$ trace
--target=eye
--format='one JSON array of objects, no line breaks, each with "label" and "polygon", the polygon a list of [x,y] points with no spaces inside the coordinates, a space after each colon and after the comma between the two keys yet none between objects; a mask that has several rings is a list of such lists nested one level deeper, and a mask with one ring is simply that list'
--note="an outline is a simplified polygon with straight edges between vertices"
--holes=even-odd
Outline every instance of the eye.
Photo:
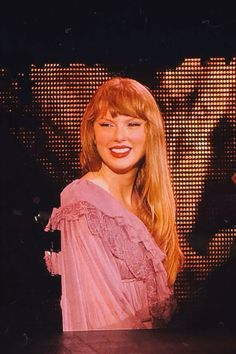
[{"label": "eye", "polygon": [[111,127],[114,125],[112,123],[108,122],[103,122],[98,124],[101,126],[104,127]]},{"label": "eye", "polygon": [[136,127],[141,126],[142,123],[140,122],[135,121],[133,122],[129,122],[128,125],[130,127]]}]

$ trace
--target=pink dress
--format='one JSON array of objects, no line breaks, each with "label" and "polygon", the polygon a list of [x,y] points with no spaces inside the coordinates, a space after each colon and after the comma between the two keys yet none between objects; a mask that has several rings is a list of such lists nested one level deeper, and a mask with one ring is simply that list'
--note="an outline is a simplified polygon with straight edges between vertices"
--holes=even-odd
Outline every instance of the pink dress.
[{"label": "pink dress", "polygon": [[173,298],[172,291],[167,283],[167,275],[162,263],[165,256],[156,244],[142,221],[136,216],[123,207],[121,203],[103,189],[92,182],[84,179],[77,179],[70,184],[61,192],[61,207],[53,211],[45,231],[61,230],[61,253],[45,252],[45,261],[48,269],[52,274],[61,274],[62,294],[61,301],[63,324],[63,331],[69,331],[119,329],[135,329],[152,328],[153,319],[157,325],[168,322],[173,308]]}]

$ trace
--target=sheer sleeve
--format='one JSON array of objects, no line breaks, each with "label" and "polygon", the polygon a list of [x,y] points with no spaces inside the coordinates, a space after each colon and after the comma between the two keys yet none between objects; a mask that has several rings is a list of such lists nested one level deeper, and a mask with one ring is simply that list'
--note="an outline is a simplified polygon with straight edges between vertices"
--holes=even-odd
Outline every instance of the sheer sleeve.
[{"label": "sheer sleeve", "polygon": [[[121,282],[120,275],[114,259],[111,255],[109,248],[101,237],[95,237],[95,232],[99,233],[99,229],[94,224],[93,233],[88,225],[84,209],[79,205],[73,205],[68,208],[55,209],[46,230],[53,229],[60,229],[61,235],[60,273],[62,276],[62,295],[61,302],[63,322],[63,331],[69,331],[99,329],[138,328],[145,328],[140,319],[136,316],[134,311],[127,300],[119,285]],[[55,266],[58,259],[51,257]]]}]

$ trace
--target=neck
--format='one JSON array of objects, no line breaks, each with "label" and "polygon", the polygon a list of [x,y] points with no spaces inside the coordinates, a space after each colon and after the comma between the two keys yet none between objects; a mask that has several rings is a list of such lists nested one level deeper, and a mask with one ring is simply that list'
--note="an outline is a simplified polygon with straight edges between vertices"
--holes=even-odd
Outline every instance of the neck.
[{"label": "neck", "polygon": [[134,207],[133,189],[136,176],[137,172],[137,169],[134,169],[126,173],[122,174],[118,174],[114,172],[105,166],[103,165],[99,171],[96,174],[99,179],[101,179],[104,184],[104,187],[116,198],[129,209],[133,211]]}]

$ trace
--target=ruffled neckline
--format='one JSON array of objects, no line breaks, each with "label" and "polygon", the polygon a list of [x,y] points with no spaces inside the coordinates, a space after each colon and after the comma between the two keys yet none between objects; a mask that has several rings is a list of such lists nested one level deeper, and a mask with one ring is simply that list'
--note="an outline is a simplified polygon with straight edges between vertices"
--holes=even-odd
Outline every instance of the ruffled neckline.
[{"label": "ruffled neckline", "polygon": [[[78,200],[81,200],[81,196],[85,201],[87,201],[106,214],[112,217],[123,217],[130,220],[130,224],[133,225],[134,220],[139,223],[140,227],[145,228],[148,233],[149,232],[146,226],[141,219],[132,212],[123,206],[123,204],[105,189],[91,181],[87,179],[76,179],[71,183],[63,190],[62,194],[65,194],[66,192],[70,193],[69,189],[75,187],[79,185],[83,188],[73,191],[78,196]],[[76,200],[72,201],[71,199],[70,204],[76,202]],[[93,189],[94,193],[91,193],[91,188]],[[101,199],[101,193],[104,196]]]}]

